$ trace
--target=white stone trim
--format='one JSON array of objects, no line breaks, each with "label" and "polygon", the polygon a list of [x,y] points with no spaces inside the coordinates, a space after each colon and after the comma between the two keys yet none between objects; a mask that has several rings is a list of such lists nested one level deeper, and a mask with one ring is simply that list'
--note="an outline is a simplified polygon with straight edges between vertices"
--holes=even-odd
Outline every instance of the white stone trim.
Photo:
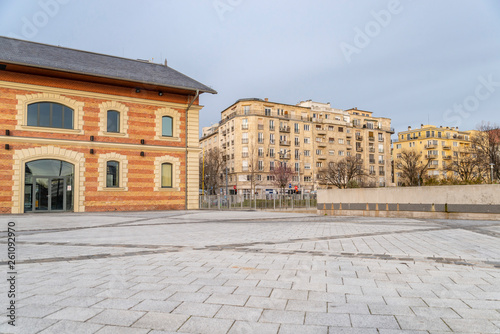
[{"label": "white stone trim", "polygon": [[[98,172],[99,176],[98,191],[128,191],[128,160],[126,156],[113,152],[112,153],[100,154],[98,160]],[[106,187],[106,166],[108,161],[119,161],[119,187]]]},{"label": "white stone trim", "polygon": [[[155,159],[155,168],[154,172],[155,176],[155,191],[180,191],[180,159],[175,157],[169,156],[162,156]],[[172,163],[172,188],[161,188],[161,165],[164,163]]]},{"label": "white stone trim", "polygon": [[[181,115],[179,111],[171,108],[160,108],[155,111],[156,116],[155,133],[155,140],[176,141],[180,141],[180,134],[181,132],[180,127],[181,123],[180,118]],[[166,137],[162,136],[162,116],[170,116],[172,119],[172,137]]]},{"label": "white stone trim", "polygon": [[24,213],[24,193],[25,171],[25,164],[31,161],[43,159],[53,159],[65,161],[74,165],[74,173],[73,212],[84,212],[85,208],[84,204],[85,198],[85,158],[83,153],[78,152],[53,146],[42,146],[44,147],[28,148],[29,149],[14,150],[13,159],[14,162],[13,167],[14,172],[13,179],[13,191],[12,200],[13,204],[12,213]]},{"label": "white stone trim", "polygon": [[[98,134],[101,136],[111,136],[129,138],[128,129],[128,114],[129,108],[123,104],[116,101],[106,101],[98,105],[100,110],[99,115],[99,120],[98,127],[99,125],[99,130]],[[117,133],[107,132],[107,110],[114,110],[120,112],[120,131]]]},{"label": "white stone trim", "polygon": [[[16,121],[17,119],[16,130],[34,131],[41,132],[55,132],[60,133],[83,134],[83,128],[84,124],[83,115],[83,111],[84,103],[72,99],[58,94],[48,93],[38,93],[39,94],[16,95],[18,102],[16,108],[17,110]],[[37,102],[53,102],[62,104],[69,107],[74,110],[73,119],[73,129],[53,128],[29,126],[27,124],[27,109],[28,105]]]}]

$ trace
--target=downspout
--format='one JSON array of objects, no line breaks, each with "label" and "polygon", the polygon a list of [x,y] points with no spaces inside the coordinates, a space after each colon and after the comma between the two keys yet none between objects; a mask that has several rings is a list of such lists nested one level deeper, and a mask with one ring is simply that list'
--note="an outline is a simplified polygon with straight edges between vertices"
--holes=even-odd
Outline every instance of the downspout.
[{"label": "downspout", "polygon": [[188,112],[192,105],[198,97],[199,95],[199,90],[197,89],[194,97],[190,103],[189,104],[185,112],[186,122],[185,120],[186,125],[185,136],[185,210],[187,210],[188,206]]}]

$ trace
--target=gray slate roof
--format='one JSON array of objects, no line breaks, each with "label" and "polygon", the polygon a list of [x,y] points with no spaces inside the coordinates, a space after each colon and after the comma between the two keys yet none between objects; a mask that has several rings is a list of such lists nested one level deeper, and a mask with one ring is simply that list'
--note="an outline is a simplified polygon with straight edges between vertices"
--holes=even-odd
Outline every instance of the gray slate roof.
[{"label": "gray slate roof", "polygon": [[216,94],[215,90],[167,66],[141,61],[61,47],[21,40],[0,36],[0,63],[22,65],[67,72],[130,81],[145,84],[191,90]]}]

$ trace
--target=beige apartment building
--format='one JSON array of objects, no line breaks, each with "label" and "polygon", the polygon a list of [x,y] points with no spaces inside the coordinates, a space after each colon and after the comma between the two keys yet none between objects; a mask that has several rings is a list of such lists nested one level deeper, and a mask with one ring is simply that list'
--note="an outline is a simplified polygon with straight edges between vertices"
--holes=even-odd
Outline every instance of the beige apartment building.
[{"label": "beige apartment building", "polygon": [[[327,166],[329,162],[338,160],[348,156],[357,156],[362,159],[364,168],[369,175],[366,180],[374,186],[389,186],[391,179],[391,134],[395,133],[391,127],[391,119],[373,116],[372,112],[355,109],[344,110],[332,108],[329,103],[320,103],[309,100],[294,105],[272,102],[267,99],[239,99],[221,113],[221,121],[217,124],[203,128],[200,143],[203,153],[216,147],[222,150],[228,171],[227,176],[228,188],[232,194],[236,188],[239,194],[250,194],[253,190],[260,195],[273,193],[278,191],[272,180],[272,170],[281,163],[285,163],[295,172],[289,186],[294,189],[296,185],[301,193],[310,193],[329,186],[318,182],[318,171]],[[225,172],[222,176],[225,189],[226,177]]]},{"label": "beige apartment building", "polygon": [[[409,151],[414,150],[422,154],[421,159],[425,164],[430,158],[429,166],[427,170],[427,177],[433,177],[439,179],[452,177],[453,172],[447,171],[447,167],[455,160],[466,155],[470,154],[471,142],[471,137],[474,131],[459,131],[459,127],[447,127],[421,124],[420,128],[413,129],[409,126],[407,131],[399,132],[395,141],[393,141],[393,158],[396,162],[400,157],[403,150]],[[401,178],[401,173],[397,168],[397,163],[395,167],[394,175],[396,184],[401,185],[399,178]]]}]

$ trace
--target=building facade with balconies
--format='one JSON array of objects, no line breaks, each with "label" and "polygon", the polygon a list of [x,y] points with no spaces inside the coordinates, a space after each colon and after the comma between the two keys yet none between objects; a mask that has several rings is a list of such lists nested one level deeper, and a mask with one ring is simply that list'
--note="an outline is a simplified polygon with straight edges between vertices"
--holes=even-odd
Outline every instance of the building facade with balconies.
[{"label": "building facade with balconies", "polygon": [[[421,162],[426,163],[430,159],[426,177],[439,179],[452,177],[453,173],[448,168],[453,162],[470,154],[471,144],[471,137],[475,131],[460,131],[458,127],[447,127],[421,124],[420,128],[413,129],[409,126],[407,131],[397,133],[397,139],[393,141],[393,161],[397,162],[401,157],[402,150],[411,151],[415,151],[421,154]],[[394,163],[394,182],[401,186],[401,172],[397,167],[397,163]]]},{"label": "building facade with balconies", "polygon": [[283,163],[290,167],[294,173],[291,181],[292,189],[296,186],[304,193],[309,193],[329,186],[318,182],[318,172],[330,162],[349,156],[358,156],[363,162],[363,168],[371,175],[367,178],[376,186],[387,186],[390,181],[390,144],[390,137],[393,131],[390,127],[390,119],[373,117],[371,112],[354,109],[348,110],[334,109],[327,103],[304,101],[294,105],[272,102],[265,99],[241,99],[221,112],[221,120],[218,125],[204,128],[200,143],[203,150],[207,151],[215,147],[219,148],[227,158],[228,178],[228,187],[233,194],[234,187],[246,195],[254,191],[258,194],[271,193],[277,189],[272,180],[272,171],[278,164]]}]

